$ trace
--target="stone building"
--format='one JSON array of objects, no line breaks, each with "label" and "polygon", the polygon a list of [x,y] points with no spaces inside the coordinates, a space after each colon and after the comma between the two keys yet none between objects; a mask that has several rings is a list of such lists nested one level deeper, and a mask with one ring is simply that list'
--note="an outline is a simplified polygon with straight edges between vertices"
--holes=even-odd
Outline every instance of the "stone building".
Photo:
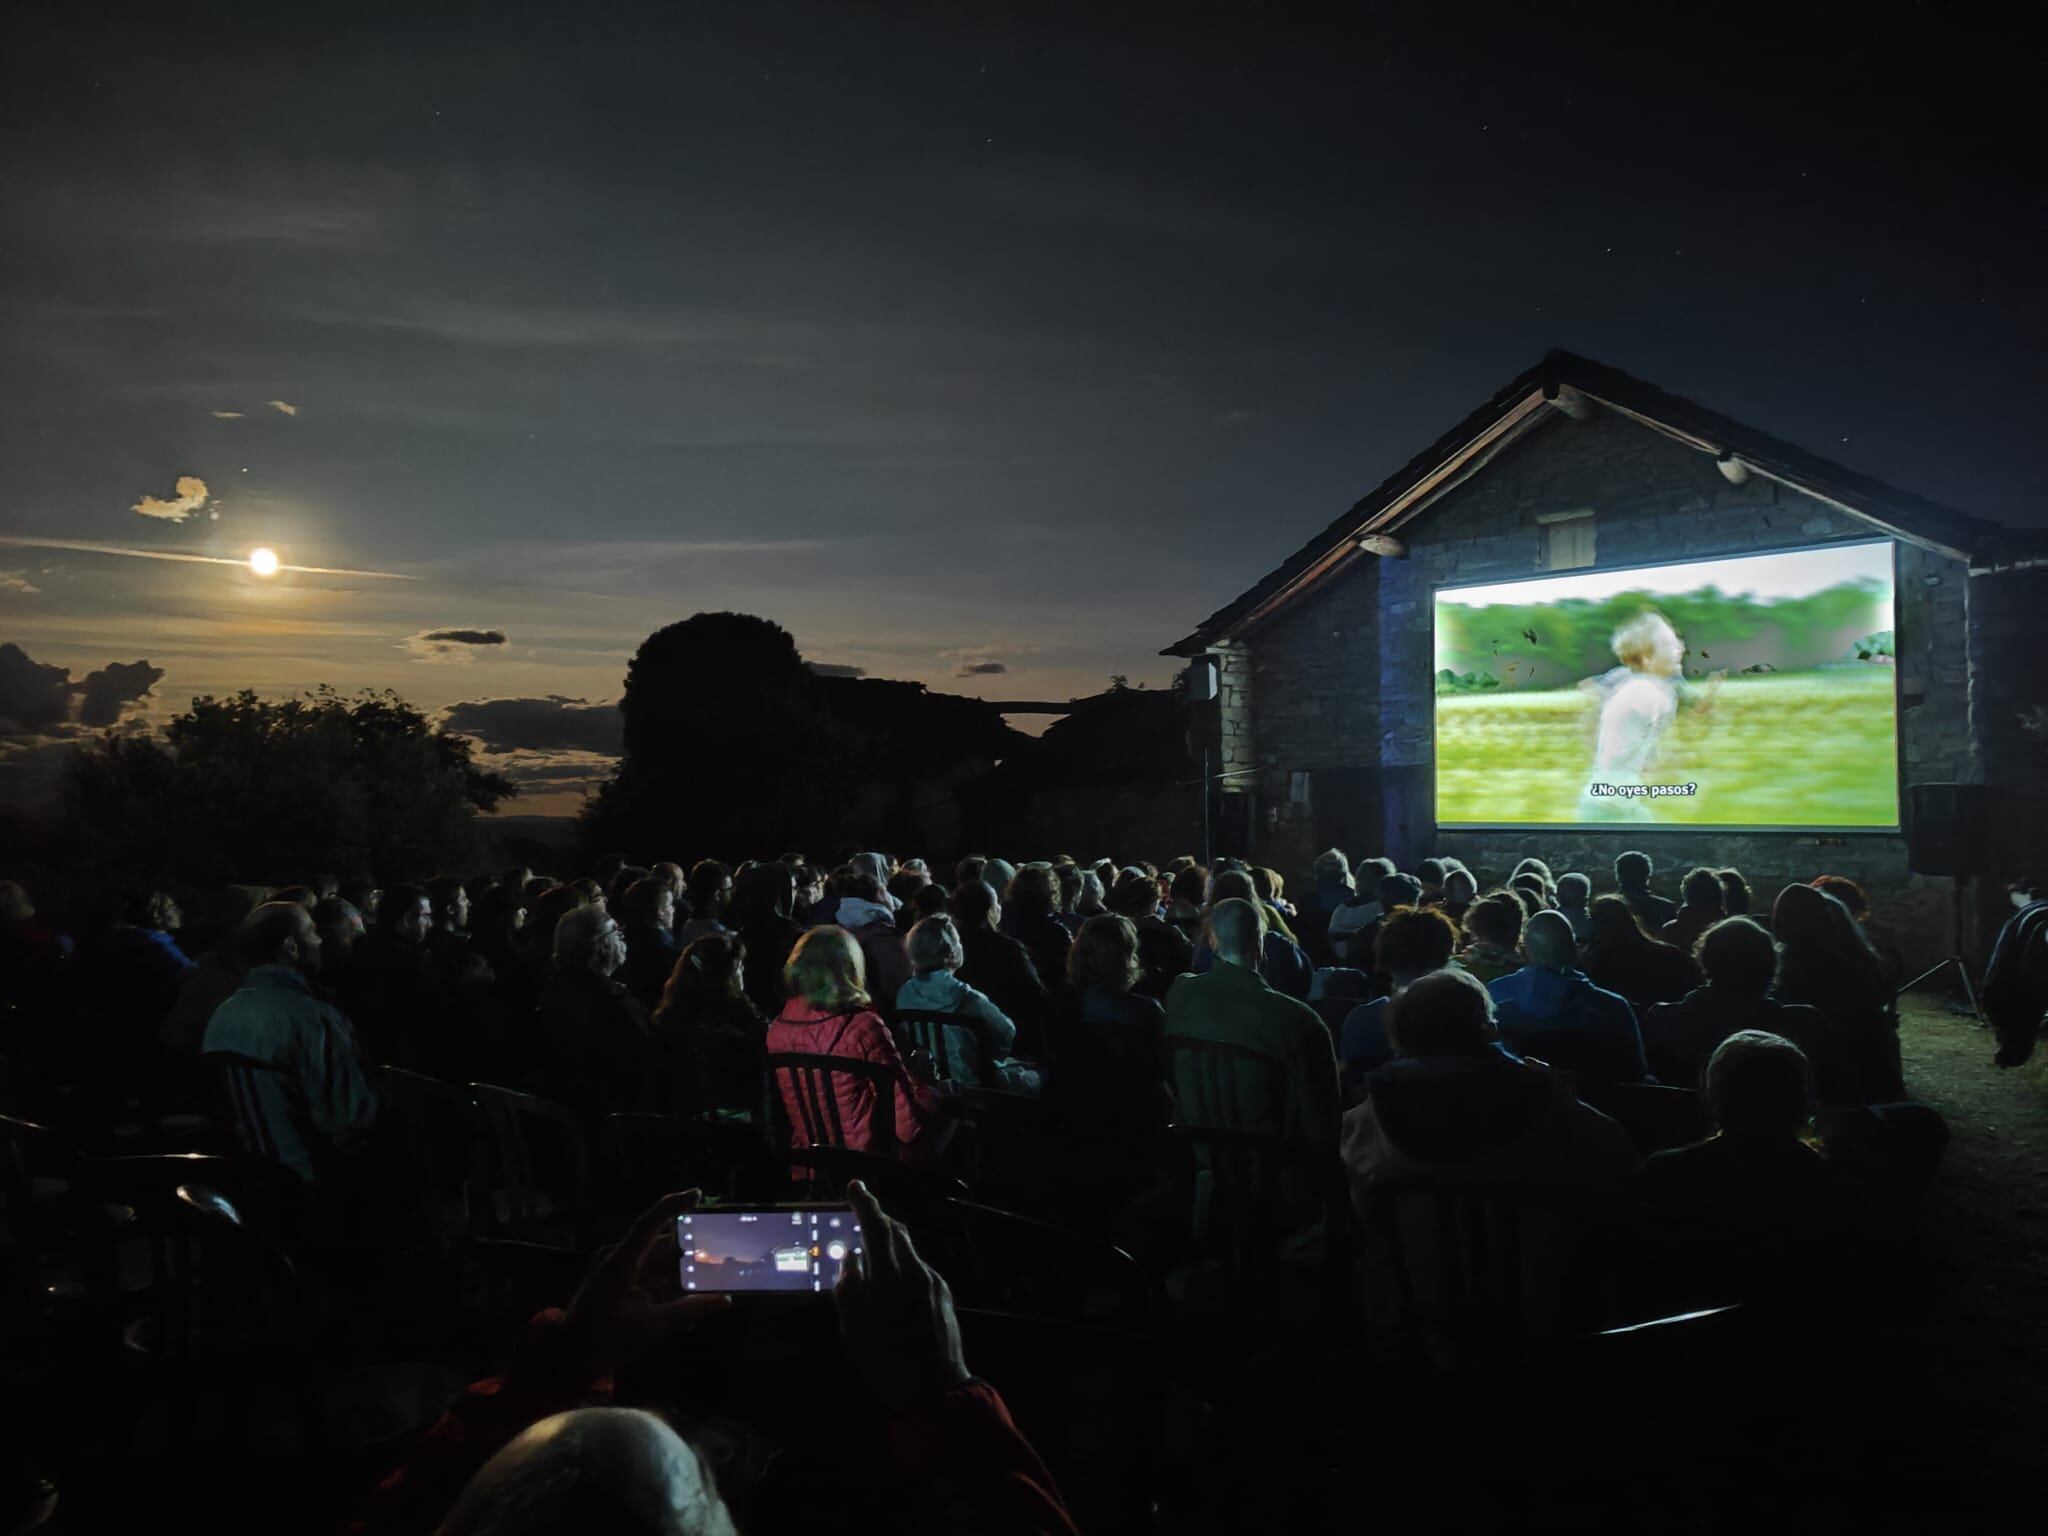
[{"label": "stone building", "polygon": [[[1836,871],[1868,885],[1910,959],[1978,950],[2016,860],[2041,862],[2048,703],[2048,543],[1888,487],[1605,366],[1566,353],[1550,353],[1164,654],[1215,658],[1222,760],[1216,795],[1225,836],[1279,869],[1304,873],[1321,846],[1391,856],[1406,867],[1432,852],[1456,855],[1494,879],[1531,851],[1606,883],[1614,854],[1639,846],[1666,872],[1705,862],[1742,867],[1765,903],[1783,881]],[[1439,587],[1879,538],[1897,541],[1896,652],[1902,828],[1888,832],[1692,832],[1666,827],[1439,831],[1435,818],[1433,594]],[[1963,812],[1996,820],[1999,832],[1962,857],[1929,852],[1935,828],[1910,823],[1911,785],[1985,786],[2004,798],[1952,795]]]}]

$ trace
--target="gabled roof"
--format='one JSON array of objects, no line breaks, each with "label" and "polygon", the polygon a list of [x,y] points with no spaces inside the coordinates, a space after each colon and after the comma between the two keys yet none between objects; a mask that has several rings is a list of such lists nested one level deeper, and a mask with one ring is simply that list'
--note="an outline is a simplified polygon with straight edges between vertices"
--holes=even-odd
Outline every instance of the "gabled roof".
[{"label": "gabled roof", "polygon": [[1607,408],[1722,461],[1737,461],[1749,472],[1782,483],[1870,522],[1885,532],[1980,566],[2039,552],[2041,537],[1992,523],[1888,485],[1776,439],[1609,366],[1555,349],[1397,471],[1261,580],[1161,654],[1189,657],[1255,623],[1356,559],[1375,558],[1359,548],[1362,537],[1389,533],[1424,513],[1432,503],[1533,427],[1556,413],[1582,417],[1589,408]]}]

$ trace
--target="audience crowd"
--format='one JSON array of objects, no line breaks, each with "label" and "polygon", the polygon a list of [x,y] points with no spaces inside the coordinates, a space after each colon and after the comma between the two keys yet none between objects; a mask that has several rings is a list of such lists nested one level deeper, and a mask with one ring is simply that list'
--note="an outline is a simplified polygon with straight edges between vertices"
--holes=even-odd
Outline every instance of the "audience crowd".
[{"label": "audience crowd", "polygon": [[[328,875],[214,902],[195,926],[166,889],[144,889],[77,923],[48,920],[21,884],[0,883],[3,1108],[20,1120],[90,1128],[167,1083],[183,1085],[286,1177],[289,1242],[362,1241],[364,1216],[399,1166],[396,1087],[412,1081],[507,1088],[563,1106],[603,1180],[621,1124],[656,1115],[733,1128],[796,1166],[819,1140],[921,1179],[967,1181],[980,1197],[1129,1250],[1156,1276],[1203,1261],[1246,1144],[1309,1170],[1269,1203],[1277,1221],[1318,1226],[1371,1344],[1388,1359],[1435,1363],[1455,1337],[1414,1270],[1414,1197],[1557,1202],[1614,1213],[1669,1262],[1643,1305],[1796,1301],[1875,1240],[1938,1156],[1944,1132],[1901,1081],[1895,953],[1871,939],[1864,893],[1839,875],[1788,885],[1759,907],[1737,870],[1695,867],[1665,892],[1648,856],[1628,851],[1598,878],[1529,857],[1495,881],[1446,856],[1409,868],[1332,849],[1316,859],[1293,902],[1283,873],[1229,858],[1126,863],[967,857],[946,869],[877,852],[690,864],[608,858],[566,881],[523,868],[386,886]],[[676,1259],[673,1218],[697,1195],[668,1198],[597,1258],[580,1292],[530,1322],[504,1372],[470,1390],[378,1480],[359,1530],[733,1530],[714,1428],[629,1396],[625,1352],[703,1324],[726,1303],[650,1282]],[[1058,1484],[993,1387],[967,1371],[951,1298],[873,1173],[851,1187],[867,1246],[839,1292],[846,1351],[884,1417],[904,1488],[924,1491],[933,1529],[1073,1530]],[[2025,1059],[2048,997],[2048,902],[2025,893],[1987,987],[2006,1064]],[[820,1102],[789,1057],[833,1058]]]}]

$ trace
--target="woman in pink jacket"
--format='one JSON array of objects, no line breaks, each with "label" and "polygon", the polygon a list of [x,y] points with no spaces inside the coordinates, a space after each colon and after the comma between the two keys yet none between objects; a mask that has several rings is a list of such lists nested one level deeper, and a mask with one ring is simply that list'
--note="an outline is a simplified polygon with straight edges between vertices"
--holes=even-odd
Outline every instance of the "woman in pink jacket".
[{"label": "woman in pink jacket", "polygon": [[[768,1053],[803,1053],[843,1057],[883,1066],[895,1083],[893,1128],[899,1156],[912,1160],[931,1156],[940,1141],[942,1092],[913,1075],[866,991],[864,961],[859,943],[840,926],[821,926],[810,929],[794,948],[783,972],[788,1001],[768,1029],[766,1045]],[[833,1075],[832,1083],[847,1148],[857,1151],[875,1150],[877,1093],[867,1078],[848,1073]],[[785,1074],[777,1074],[777,1086],[792,1126],[793,1147],[800,1151],[808,1142],[792,1083]]]}]

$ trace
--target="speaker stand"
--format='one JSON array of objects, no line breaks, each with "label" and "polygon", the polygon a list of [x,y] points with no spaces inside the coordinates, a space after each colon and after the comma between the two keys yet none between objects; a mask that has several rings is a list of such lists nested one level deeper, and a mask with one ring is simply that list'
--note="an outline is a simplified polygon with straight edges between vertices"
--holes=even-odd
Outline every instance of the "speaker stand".
[{"label": "speaker stand", "polygon": [[1961,957],[1953,955],[1942,960],[1919,975],[1901,985],[1895,994],[1895,999],[1952,966],[1962,981],[1964,991],[1969,1003],[1971,1015],[1981,1027],[1985,1022],[1968,969]]}]

